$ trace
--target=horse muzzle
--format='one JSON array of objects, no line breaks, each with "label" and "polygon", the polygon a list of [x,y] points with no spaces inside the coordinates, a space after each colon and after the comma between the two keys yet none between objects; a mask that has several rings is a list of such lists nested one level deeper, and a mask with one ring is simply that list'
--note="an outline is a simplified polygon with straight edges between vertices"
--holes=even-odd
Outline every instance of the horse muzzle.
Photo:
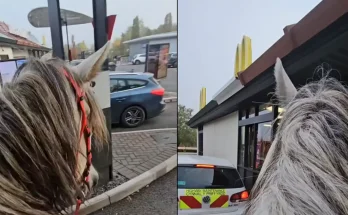
[{"label": "horse muzzle", "polygon": [[90,170],[90,178],[88,184],[89,182],[89,188],[91,188],[91,189],[97,186],[99,179],[99,175],[97,171],[96,170],[93,165],[91,165]]}]

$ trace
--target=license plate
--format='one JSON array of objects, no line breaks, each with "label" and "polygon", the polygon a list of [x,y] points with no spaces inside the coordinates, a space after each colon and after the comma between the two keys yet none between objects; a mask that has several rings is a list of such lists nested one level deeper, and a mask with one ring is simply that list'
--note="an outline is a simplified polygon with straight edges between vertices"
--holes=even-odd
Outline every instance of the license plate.
[{"label": "license plate", "polygon": [[224,189],[186,189],[185,191],[185,195],[188,196],[203,196],[220,195],[226,195],[226,190]]},{"label": "license plate", "polygon": [[221,207],[225,208],[228,207],[228,196],[225,189],[187,189],[185,190],[185,194],[184,196],[180,196],[180,201],[179,206],[181,210],[195,209],[206,208],[212,208]]}]

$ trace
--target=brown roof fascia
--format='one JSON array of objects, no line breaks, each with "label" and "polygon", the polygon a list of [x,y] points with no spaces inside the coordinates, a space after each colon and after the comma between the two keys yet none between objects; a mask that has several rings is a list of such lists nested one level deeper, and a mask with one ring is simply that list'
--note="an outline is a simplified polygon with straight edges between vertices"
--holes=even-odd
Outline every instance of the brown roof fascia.
[{"label": "brown roof fascia", "polygon": [[346,13],[348,12],[348,0],[322,0],[319,4],[296,24],[294,25],[287,26],[283,29],[285,34],[274,44],[256,60],[243,72],[241,72],[238,74],[240,82],[244,85],[248,84],[252,80],[274,64],[277,57],[283,58],[296,48],[300,46],[321,31],[331,24]]}]

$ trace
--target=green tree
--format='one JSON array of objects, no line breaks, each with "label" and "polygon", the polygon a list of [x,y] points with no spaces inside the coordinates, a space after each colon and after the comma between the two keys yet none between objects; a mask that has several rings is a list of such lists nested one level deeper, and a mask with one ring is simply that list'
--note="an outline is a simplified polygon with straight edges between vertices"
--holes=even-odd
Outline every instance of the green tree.
[{"label": "green tree", "polygon": [[133,23],[131,33],[131,39],[135,39],[140,37],[140,21],[138,16],[137,16],[133,19]]},{"label": "green tree", "polygon": [[193,129],[188,126],[187,123],[192,116],[193,109],[187,108],[183,105],[178,104],[178,145],[180,146],[193,147],[197,146],[197,133],[196,129]]},{"label": "green tree", "polygon": [[165,16],[164,22],[163,29],[165,32],[169,32],[172,31],[173,22],[172,21],[172,15],[173,14],[169,13]]},{"label": "green tree", "polygon": [[140,37],[148,36],[152,35],[152,32],[150,28],[146,26],[145,25],[142,19],[140,19],[139,24],[140,28],[139,26],[140,30]]}]

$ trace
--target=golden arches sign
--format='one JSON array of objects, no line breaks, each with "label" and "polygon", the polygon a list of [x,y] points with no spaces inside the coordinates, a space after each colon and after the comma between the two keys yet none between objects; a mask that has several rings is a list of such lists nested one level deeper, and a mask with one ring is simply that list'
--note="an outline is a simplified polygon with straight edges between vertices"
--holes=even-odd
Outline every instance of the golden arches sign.
[{"label": "golden arches sign", "polygon": [[251,40],[249,37],[245,36],[243,36],[242,43],[237,45],[235,60],[235,77],[238,78],[238,73],[243,71],[249,67],[251,65],[252,61],[252,53]]},{"label": "golden arches sign", "polygon": [[206,89],[207,88],[203,87],[200,92],[200,111],[206,104]]}]

